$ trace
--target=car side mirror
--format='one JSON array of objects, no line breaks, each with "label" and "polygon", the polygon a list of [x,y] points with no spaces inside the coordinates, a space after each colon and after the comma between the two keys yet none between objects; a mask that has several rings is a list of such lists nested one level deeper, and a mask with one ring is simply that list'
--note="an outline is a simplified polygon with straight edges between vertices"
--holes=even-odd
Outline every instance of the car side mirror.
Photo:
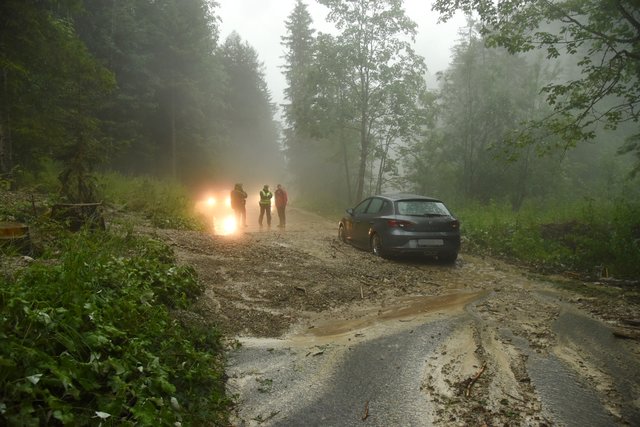
[{"label": "car side mirror", "polygon": [[348,208],[347,210],[346,208],[346,213],[350,215],[351,216],[353,216],[354,213],[353,208]]}]

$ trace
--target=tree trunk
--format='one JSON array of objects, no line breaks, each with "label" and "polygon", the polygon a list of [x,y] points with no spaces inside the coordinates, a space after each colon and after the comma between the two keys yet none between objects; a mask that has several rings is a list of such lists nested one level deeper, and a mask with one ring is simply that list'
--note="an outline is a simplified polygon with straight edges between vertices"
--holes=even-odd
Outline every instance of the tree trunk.
[{"label": "tree trunk", "polygon": [[380,161],[376,186],[376,194],[381,194],[382,190],[382,183],[384,174],[384,170],[387,162],[389,149],[390,151],[391,141],[393,140],[393,136],[388,136],[384,146],[384,150],[381,150],[382,154]]},{"label": "tree trunk", "polygon": [[366,172],[368,152],[370,143],[367,124],[369,117],[369,85],[367,72],[366,68],[361,66],[359,71],[360,87],[360,160],[357,183],[356,194],[356,201],[360,201],[363,197],[365,176]]},{"label": "tree trunk", "polygon": [[517,183],[512,200],[512,210],[515,212],[519,211],[527,195],[527,186],[530,170],[530,166],[531,146],[528,146],[525,152],[525,155],[520,165],[517,179]]},{"label": "tree trunk", "polygon": [[341,145],[342,145],[343,157],[345,172],[346,183],[348,195],[348,203],[350,204],[353,202],[352,197],[351,181],[349,165],[348,158],[348,154],[346,142],[344,136],[343,127],[341,127],[340,135]]},{"label": "tree trunk", "polygon": [[2,74],[2,105],[0,105],[0,175],[6,175],[10,174],[13,167],[12,161],[12,146],[10,120],[9,109],[8,82],[7,69],[4,67]]},{"label": "tree trunk", "polygon": [[177,150],[176,131],[175,92],[175,83],[172,82],[171,91],[171,116],[170,120],[171,124],[171,166],[172,176],[174,180],[177,180]]},{"label": "tree trunk", "polygon": [[369,116],[368,107],[368,93],[364,75],[361,79],[361,96],[360,125],[360,161],[358,175],[356,194],[356,201],[362,200],[364,191],[364,187],[369,147],[370,143],[367,124]]},{"label": "tree trunk", "polygon": [[356,196],[356,201],[360,201],[363,197],[365,176],[366,172],[367,161],[369,141],[366,132],[366,120],[363,115],[361,122],[361,127],[360,134],[361,132],[360,151],[360,161],[357,181]]},{"label": "tree trunk", "polygon": [[8,167],[6,163],[5,156],[6,149],[5,146],[5,140],[4,127],[2,123],[0,123],[0,176],[2,176],[8,173]]}]

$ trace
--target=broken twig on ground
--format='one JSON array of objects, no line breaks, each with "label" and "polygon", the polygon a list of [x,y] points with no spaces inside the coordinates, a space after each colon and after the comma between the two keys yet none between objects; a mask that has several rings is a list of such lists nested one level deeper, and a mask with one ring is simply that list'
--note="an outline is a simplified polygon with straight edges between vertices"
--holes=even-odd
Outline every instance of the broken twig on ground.
[{"label": "broken twig on ground", "polygon": [[368,418],[369,414],[369,403],[368,399],[365,403],[365,405],[364,412],[362,417],[362,421],[364,421]]},{"label": "broken twig on ground", "polygon": [[628,333],[624,331],[620,330],[614,330],[612,333],[614,337],[621,339],[625,339],[640,340],[640,334],[634,333]]},{"label": "broken twig on ground", "polygon": [[471,388],[473,385],[478,379],[486,369],[486,361],[482,366],[478,373],[473,377],[467,386],[465,392],[465,397],[469,397],[470,395]]},{"label": "broken twig on ground", "polygon": [[527,403],[526,402],[525,400],[518,397],[512,395],[512,394],[505,392],[504,392],[507,396],[515,400],[519,401],[523,403]]}]

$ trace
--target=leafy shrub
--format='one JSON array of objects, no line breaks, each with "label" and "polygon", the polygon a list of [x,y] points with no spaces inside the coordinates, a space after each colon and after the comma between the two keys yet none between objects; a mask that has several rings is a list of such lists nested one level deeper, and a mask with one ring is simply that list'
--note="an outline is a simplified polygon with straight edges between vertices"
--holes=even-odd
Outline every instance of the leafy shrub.
[{"label": "leafy shrub", "polygon": [[219,338],[214,328],[200,323],[178,321],[171,309],[184,309],[202,290],[192,269],[174,265],[169,248],[157,242],[116,236],[105,233],[90,235],[79,233],[65,238],[61,244],[59,259],[37,262],[14,278],[0,278],[0,395],[0,424],[7,425],[176,425],[225,424],[226,401]]}]

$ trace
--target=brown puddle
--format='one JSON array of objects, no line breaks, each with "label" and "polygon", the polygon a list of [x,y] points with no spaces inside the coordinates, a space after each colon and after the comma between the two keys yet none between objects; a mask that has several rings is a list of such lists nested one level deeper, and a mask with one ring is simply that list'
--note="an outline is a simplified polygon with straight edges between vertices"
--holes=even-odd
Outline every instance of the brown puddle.
[{"label": "brown puddle", "polygon": [[364,314],[358,319],[342,321],[334,320],[325,322],[308,331],[310,334],[316,337],[324,337],[340,335],[355,331],[379,323],[395,320],[411,322],[415,317],[442,311],[446,311],[450,313],[454,311],[463,309],[467,304],[486,295],[488,291],[481,291],[469,293],[460,293],[436,296],[409,297],[401,299],[399,303],[379,309],[374,313],[369,312]]}]

